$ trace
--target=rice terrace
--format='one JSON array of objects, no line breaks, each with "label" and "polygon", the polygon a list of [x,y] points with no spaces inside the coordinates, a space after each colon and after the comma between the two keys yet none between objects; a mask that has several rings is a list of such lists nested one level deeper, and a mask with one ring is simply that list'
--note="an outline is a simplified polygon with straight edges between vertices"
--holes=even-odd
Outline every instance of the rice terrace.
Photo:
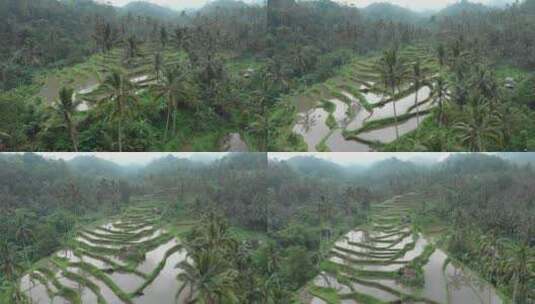
[{"label": "rice terrace", "polygon": [[180,271],[175,266],[186,258],[178,239],[157,226],[159,210],[149,205],[129,208],[125,213],[113,221],[93,228],[85,228],[78,232],[76,237],[68,247],[59,251],[50,258],[37,264],[34,269],[21,279],[21,290],[36,303],[172,303],[176,297],[180,300],[179,285],[176,277]]},{"label": "rice terrace", "polygon": [[407,47],[397,55],[405,58],[409,65],[413,64],[417,66],[419,77],[416,82],[408,81],[409,77],[393,91],[384,87],[380,69],[380,58],[368,58],[356,60],[343,68],[338,77],[332,78],[323,83],[312,87],[302,96],[294,97],[299,103],[296,107],[300,110],[298,123],[293,130],[303,136],[310,151],[371,151],[376,143],[383,144],[392,142],[401,136],[414,130],[429,114],[431,109],[442,105],[447,99],[446,92],[435,84],[440,70],[438,60],[431,55],[432,50],[423,46],[418,47]]},{"label": "rice terrace", "polygon": [[0,32],[4,42],[0,47],[0,151],[125,151],[135,152],[158,151],[300,152],[435,151],[530,151],[535,149],[535,79],[534,0],[429,1],[419,2],[400,0],[379,1],[217,0],[192,0],[170,1],[163,7],[161,0],[3,0],[0,4]]},{"label": "rice terrace", "polygon": [[309,291],[313,298],[311,303],[368,303],[385,302],[389,303],[397,301],[423,303],[505,303],[493,287],[468,269],[450,259],[444,251],[435,247],[431,239],[406,223],[412,205],[418,204],[419,198],[414,195],[399,196],[374,206],[375,212],[368,227],[350,231],[337,241],[331,251],[331,257],[322,264],[322,271],[309,287]]},{"label": "rice terrace", "polygon": [[85,304],[203,303],[374,304],[382,303],[473,304],[530,304],[534,301],[533,200],[535,156],[531,153],[469,154],[392,153],[372,154],[289,153],[117,154],[98,153],[94,155],[13,153],[0,155],[1,181],[0,302],[12,304],[64,303]]}]

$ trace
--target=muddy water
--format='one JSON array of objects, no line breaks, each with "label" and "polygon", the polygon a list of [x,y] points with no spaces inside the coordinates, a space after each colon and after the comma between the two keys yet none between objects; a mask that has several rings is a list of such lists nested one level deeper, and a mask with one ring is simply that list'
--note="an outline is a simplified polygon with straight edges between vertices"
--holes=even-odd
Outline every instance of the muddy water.
[{"label": "muddy water", "polygon": [[339,127],[340,126],[345,126],[346,122],[348,119],[348,112],[349,108],[348,104],[347,104],[342,101],[338,99],[332,99],[328,100],[335,105],[335,109],[333,113],[332,114],[336,121]]},{"label": "muddy water", "polygon": [[451,303],[474,303],[497,304],[503,303],[502,301],[495,291],[490,285],[479,278],[469,270],[449,264],[445,270],[445,274],[447,281],[447,287]]},{"label": "muddy water", "polygon": [[221,145],[223,151],[232,152],[246,152],[249,150],[247,145],[245,141],[242,139],[240,134],[238,133],[230,133],[224,137]]},{"label": "muddy water", "polygon": [[167,251],[179,243],[176,239],[173,239],[168,242],[160,246],[153,250],[146,253],[144,262],[141,263],[137,268],[137,270],[147,274],[152,272],[164,258]]},{"label": "muddy water", "polygon": [[102,270],[110,267],[110,265],[109,265],[103,261],[92,257],[87,256],[83,255],[85,256],[82,256],[82,260],[86,263],[90,264],[97,268]]},{"label": "muddy water", "polygon": [[394,301],[398,299],[398,297],[390,293],[377,288],[372,287],[356,283],[352,283],[352,288],[357,291],[361,293],[369,294],[373,294],[374,297],[380,300],[385,302],[389,302]]},{"label": "muddy water", "polygon": [[[396,130],[394,125],[379,129],[378,129],[358,134],[359,138],[370,141],[377,141],[381,143],[389,143],[396,140]],[[413,131],[417,128],[418,122],[418,118],[414,117],[404,122],[399,124],[398,123],[399,136],[402,136]],[[421,123],[428,115],[421,115],[419,119]]]},{"label": "muddy water", "polygon": [[368,102],[369,103],[373,105],[378,103],[384,100],[384,95],[380,95],[372,92],[370,92],[363,94],[363,95]]},{"label": "muddy water", "polygon": [[21,280],[20,284],[20,288],[22,292],[28,295],[32,300],[33,304],[42,304],[51,303],[51,300],[47,292],[46,287],[37,280],[31,279],[29,275],[25,275]]},{"label": "muddy water", "polygon": [[[372,116],[367,121],[371,121],[388,118],[394,116],[393,102],[390,102],[381,107],[374,108]],[[416,93],[413,93],[396,101],[395,100],[397,114],[400,115],[407,113],[411,107],[415,105],[415,99]],[[420,101],[424,100],[428,98],[431,92],[430,88],[428,86],[420,88],[418,95]]]},{"label": "muddy water", "polygon": [[370,151],[369,146],[354,140],[346,140],[343,134],[343,129],[345,129],[351,124],[354,126],[358,122],[362,123],[369,116],[368,112],[357,104],[352,95],[346,92],[341,92],[352,101],[352,107],[356,112],[355,117],[351,119],[348,115],[349,106],[345,103],[337,99],[331,99],[330,101],[336,105],[336,109],[333,114],[338,124],[339,128],[333,131],[329,137],[325,142],[329,150],[339,152],[365,152]]},{"label": "muddy water", "polygon": [[43,98],[43,99],[46,103],[51,104],[57,100],[59,99],[59,91],[61,86],[61,82],[59,78],[55,76],[51,76],[53,77],[48,77],[45,82],[45,83],[38,94],[39,97]]},{"label": "muddy water", "polygon": [[441,303],[456,303],[499,304],[504,303],[496,291],[491,285],[480,278],[470,270],[461,266],[457,266],[450,263],[442,270],[448,256],[441,250],[437,248],[430,258],[429,261],[423,268],[425,276],[425,283],[422,294],[427,297]]},{"label": "muddy water", "polygon": [[98,244],[90,241],[81,236],[79,236],[75,238],[77,241],[93,247],[99,247],[113,249],[118,249],[122,247],[120,246],[118,246],[106,244]]},{"label": "muddy water", "polygon": [[299,113],[298,123],[294,127],[293,131],[298,134],[303,136],[304,139],[308,146],[308,151],[316,151],[316,145],[320,143],[322,139],[328,135],[330,131],[329,127],[326,124],[326,120],[329,114],[322,108],[316,108],[304,113]]},{"label": "muddy water", "polygon": [[130,242],[132,243],[140,243],[152,240],[162,235],[162,230],[158,229],[151,235],[143,237],[135,241]]},{"label": "muddy water", "polygon": [[[148,286],[145,289],[142,296],[134,298],[132,302],[141,304],[148,303],[175,303],[175,297],[182,284],[177,281],[176,277],[180,273],[180,269],[176,268],[177,264],[184,260],[186,256],[186,252],[182,251],[180,252],[176,252],[169,257],[166,262],[164,267],[160,272],[157,278]],[[179,299],[178,303],[184,303],[185,301],[184,295]]]},{"label": "muddy water", "polygon": [[89,77],[85,77],[81,76],[77,77],[72,81],[67,81],[63,80],[56,76],[51,76],[46,79],[44,84],[37,96],[41,97],[46,103],[51,104],[55,102],[59,99],[59,93],[60,89],[64,86],[73,88],[77,94],[85,94],[90,92],[98,87],[99,83],[98,78],[94,75]]},{"label": "muddy water", "polygon": [[430,258],[428,263],[424,268],[426,280],[423,292],[429,298],[442,303],[459,303],[501,304],[503,302],[493,288],[486,282],[475,275],[469,270],[449,263],[444,271],[443,268],[444,264],[448,256],[441,250],[437,249]]},{"label": "muddy water", "polygon": [[[76,282],[66,278],[62,276],[59,276],[58,279],[59,283],[64,286],[78,291],[81,297],[82,303],[97,303],[97,296],[88,288],[83,286]],[[78,272],[77,269],[69,269],[69,271],[74,272]],[[61,303],[71,303],[68,301],[64,302],[58,302]]]},{"label": "muddy water", "polygon": [[131,273],[112,272],[114,273],[108,275],[114,282],[116,285],[124,291],[130,293],[134,292],[137,288],[143,284],[144,280],[144,279],[138,276]]},{"label": "muddy water", "polygon": [[[338,99],[329,99],[336,107],[333,115],[338,124],[339,128],[331,132],[326,124],[326,120],[329,114],[321,108],[314,108],[310,109],[310,103],[304,104],[304,101],[310,102],[304,97],[301,102],[297,102],[298,108],[304,109],[298,115],[298,122],[294,127],[293,131],[298,134],[302,135],[308,146],[308,151],[316,151],[316,146],[327,136],[325,143],[329,150],[335,152],[368,152],[373,150],[368,145],[354,140],[346,140],[343,135],[343,130],[353,131],[362,128],[366,122],[394,117],[393,105],[392,101],[381,107],[374,108],[372,113],[369,112],[361,106],[358,99],[347,91],[342,90],[340,93],[347,97],[351,101],[351,105],[346,104]],[[396,140],[396,130],[395,126],[387,126],[387,127],[362,133],[357,136],[368,141],[384,143],[388,143]],[[415,112],[416,110],[409,111],[414,104],[416,92],[395,101],[398,115]],[[399,134],[401,136],[410,132],[417,128],[418,122],[424,119],[426,115],[422,115],[418,118],[414,117],[402,123],[398,124]],[[431,91],[430,87],[424,86],[418,90],[418,100],[421,101],[430,97]],[[369,103],[373,104],[384,100],[383,96],[370,92],[365,95]],[[430,102],[420,106],[421,111],[430,109],[435,106]],[[351,118],[347,115],[350,106],[355,110],[355,116]]]},{"label": "muddy water", "polygon": [[106,284],[90,275],[86,274],[86,278],[97,285],[100,289],[100,292],[102,296],[108,304],[124,304],[124,302],[118,298],[115,294]]},{"label": "muddy water", "polygon": [[422,254],[424,250],[428,243],[426,239],[425,239],[421,237],[416,241],[415,246],[415,248],[406,252],[404,256],[397,260],[402,261],[410,261]]},{"label": "muddy water", "polygon": [[372,114],[365,109],[362,106],[356,114],[354,118],[350,121],[346,127],[347,131],[352,131],[360,129],[371,115]]},{"label": "muddy water", "polygon": [[330,135],[326,142],[326,144],[330,151],[343,152],[369,152],[373,150],[367,145],[357,141],[351,140],[347,140],[344,138],[342,129],[337,129]]}]

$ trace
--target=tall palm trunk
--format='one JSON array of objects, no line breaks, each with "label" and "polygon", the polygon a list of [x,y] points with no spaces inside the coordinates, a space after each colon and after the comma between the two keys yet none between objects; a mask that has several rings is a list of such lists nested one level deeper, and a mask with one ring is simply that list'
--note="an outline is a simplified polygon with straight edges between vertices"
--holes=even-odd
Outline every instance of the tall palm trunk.
[{"label": "tall palm trunk", "polygon": [[394,114],[395,126],[396,135],[396,139],[399,139],[399,133],[398,118],[396,105],[396,101],[394,100],[395,96],[395,85],[396,84],[392,83],[392,96],[393,102],[392,100]]},{"label": "tall palm trunk", "polygon": [[174,103],[173,106],[173,124],[172,133],[174,137],[176,134],[176,124],[177,108],[176,103]]},{"label": "tall palm trunk", "polygon": [[123,136],[122,131],[123,133],[122,126],[122,122],[124,114],[123,111],[123,98],[121,93],[121,96],[117,97],[119,98],[118,102],[119,110],[118,129],[118,136],[119,152],[122,152],[122,140]]},{"label": "tall palm trunk", "polygon": [[419,84],[416,85],[415,100],[415,104],[417,112],[417,117],[416,115],[417,121],[417,127],[419,127],[420,121],[420,113],[418,101],[419,93]]},{"label": "tall palm trunk", "polygon": [[69,114],[65,112],[64,115],[65,120],[67,124],[67,126],[69,130],[70,136],[74,151],[77,152],[78,152],[78,146],[76,136],[76,132],[73,125],[72,121]]},{"label": "tall palm trunk", "polygon": [[164,133],[164,139],[166,142],[168,133],[170,119],[170,115],[171,109],[168,104],[167,116],[166,121],[166,125]]},{"label": "tall palm trunk", "polygon": [[164,135],[164,139],[167,140],[168,133],[171,114],[171,113],[173,110],[173,100],[172,93],[170,92],[168,92],[167,101],[167,115],[166,126]]},{"label": "tall palm trunk", "polygon": [[119,148],[119,152],[122,152],[122,117],[120,117],[118,123],[118,140]]}]

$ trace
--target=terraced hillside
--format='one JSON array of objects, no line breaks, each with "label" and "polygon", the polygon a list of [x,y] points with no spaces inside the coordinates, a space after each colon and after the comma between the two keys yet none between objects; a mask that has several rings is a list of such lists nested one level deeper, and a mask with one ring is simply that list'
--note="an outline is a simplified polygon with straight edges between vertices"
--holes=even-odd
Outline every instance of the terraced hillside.
[{"label": "terraced hillside", "polygon": [[101,304],[130,303],[173,303],[181,284],[175,279],[180,270],[176,268],[177,263],[185,259],[186,253],[180,246],[180,241],[158,225],[160,218],[160,211],[152,206],[142,206],[129,208],[122,216],[108,223],[91,228],[81,229],[73,240],[62,250],[33,266],[31,271],[21,279],[20,288],[32,303],[97,303]]},{"label": "terraced hillside", "polygon": [[413,195],[396,197],[381,204],[375,205],[371,222],[368,226],[357,228],[349,232],[336,242],[330,253],[330,257],[322,263],[322,271],[306,289],[308,295],[304,296],[306,303],[316,304],[359,303],[462,303],[466,304],[475,303],[495,304],[503,302],[491,285],[477,277],[474,273],[449,259],[445,252],[435,247],[431,240],[411,228],[409,212],[416,202]]},{"label": "terraced hillside", "polygon": [[[436,105],[436,94],[432,79],[439,70],[439,65],[432,52],[425,46],[406,47],[400,52],[400,56],[404,62],[408,72],[398,92],[393,96],[384,87],[379,65],[380,58],[357,59],[343,68],[339,75],[321,84],[313,86],[302,95],[291,97],[291,103],[296,105],[298,113],[298,118],[293,130],[296,134],[302,135],[310,151],[370,151],[382,144],[392,142],[396,137],[393,103],[397,106],[399,136],[414,130]],[[411,73],[413,63],[420,61],[422,77],[419,88],[415,87]]]},{"label": "terraced hillside", "polygon": [[126,71],[128,77],[132,83],[136,84],[140,91],[156,81],[157,77],[155,68],[156,64],[156,54],[160,54],[161,70],[166,66],[179,64],[184,57],[184,54],[174,51],[171,47],[163,48],[157,44],[147,43],[140,43],[135,49],[135,54],[131,55],[127,55],[128,49],[126,46],[119,46],[107,53],[94,55],[87,61],[81,64],[44,75],[37,81],[39,86],[41,87],[37,95],[42,98],[45,102],[51,104],[58,100],[60,87],[67,86],[74,88],[75,92],[74,94],[75,98],[82,102],[78,107],[78,111],[87,111],[92,104],[90,101],[96,99],[99,86],[109,72],[114,69],[122,69]]}]

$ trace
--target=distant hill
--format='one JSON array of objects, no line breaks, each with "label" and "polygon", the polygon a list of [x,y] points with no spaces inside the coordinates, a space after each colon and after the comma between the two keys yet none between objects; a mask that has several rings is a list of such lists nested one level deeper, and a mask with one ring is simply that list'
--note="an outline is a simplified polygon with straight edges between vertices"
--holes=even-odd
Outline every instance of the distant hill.
[{"label": "distant hill", "polygon": [[521,5],[521,6],[524,11],[528,11],[532,13],[535,13],[535,0],[524,0]]},{"label": "distant hill", "polygon": [[297,156],[287,160],[286,162],[290,167],[299,172],[306,175],[313,176],[324,177],[324,178],[340,176],[343,171],[343,168],[335,163],[328,160],[323,159],[312,156]]},{"label": "distant hill", "polygon": [[419,170],[419,166],[409,161],[404,161],[398,159],[394,157],[388,159],[382,160],[375,163],[368,169],[368,175],[372,176],[375,178],[380,178],[384,176],[389,176],[393,174],[400,175],[411,174]]},{"label": "distant hill", "polygon": [[488,5],[493,7],[504,8],[508,5],[509,5],[515,2],[515,0],[491,0]]},{"label": "distant hill", "polygon": [[425,154],[419,154],[415,156],[408,159],[408,161],[419,166],[430,167],[438,164],[443,156],[442,154],[436,153],[427,153]]},{"label": "distant hill", "polygon": [[137,16],[145,16],[154,18],[159,19],[171,19],[176,18],[180,15],[178,12],[172,9],[168,8],[155,4],[143,1],[135,1],[129,3],[121,8],[120,11],[125,14],[130,13]]},{"label": "distant hill", "polygon": [[198,11],[201,13],[208,14],[216,11],[217,10],[234,10],[243,8],[249,6],[245,2],[237,0],[218,0],[214,1],[209,2],[203,7]]},{"label": "distant hill", "polygon": [[371,19],[378,20],[385,20],[399,22],[404,22],[413,23],[417,22],[422,19],[422,15],[419,14],[409,9],[404,8],[400,6],[384,2],[386,3],[374,3],[360,10],[363,14],[363,15]]},{"label": "distant hill", "polygon": [[514,153],[510,152],[502,152],[500,153],[495,153],[502,158],[518,165],[524,165],[528,164],[535,165],[535,153],[525,152],[518,152]]},{"label": "distant hill", "polygon": [[456,16],[467,13],[471,14],[476,13],[484,13],[490,11],[492,8],[483,4],[471,2],[467,0],[461,0],[460,2],[450,5],[445,8],[438,13],[437,16]]},{"label": "distant hill", "polygon": [[106,160],[93,156],[78,156],[67,162],[67,164],[78,172],[82,173],[83,175],[96,176],[103,176],[110,177],[115,176],[115,177],[123,175],[124,169],[119,165],[111,161]]},{"label": "distant hill", "polygon": [[188,159],[184,158],[178,158],[172,155],[168,155],[168,156],[156,159],[151,162],[142,170],[145,175],[156,174],[171,175],[176,174],[177,170],[182,170],[198,166],[198,164],[193,162]]},{"label": "distant hill", "polygon": [[476,174],[488,172],[498,172],[506,170],[509,167],[507,161],[496,155],[476,153],[463,153],[459,154],[452,154],[444,161],[440,165],[443,170],[447,172],[452,172],[449,174]]}]

